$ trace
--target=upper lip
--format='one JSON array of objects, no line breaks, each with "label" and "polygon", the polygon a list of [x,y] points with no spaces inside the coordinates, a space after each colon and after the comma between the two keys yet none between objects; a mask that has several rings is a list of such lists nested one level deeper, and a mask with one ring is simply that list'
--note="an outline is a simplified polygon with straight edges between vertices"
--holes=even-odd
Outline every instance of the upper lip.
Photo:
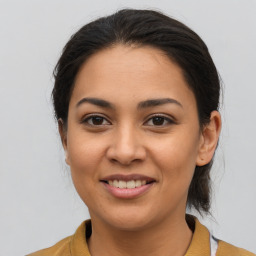
[{"label": "upper lip", "polygon": [[106,176],[99,180],[101,180],[101,181],[118,180],[126,181],[135,180],[145,180],[147,182],[151,182],[155,181],[155,179],[151,177],[139,174],[131,174],[127,175],[119,174],[116,174],[112,175]]}]

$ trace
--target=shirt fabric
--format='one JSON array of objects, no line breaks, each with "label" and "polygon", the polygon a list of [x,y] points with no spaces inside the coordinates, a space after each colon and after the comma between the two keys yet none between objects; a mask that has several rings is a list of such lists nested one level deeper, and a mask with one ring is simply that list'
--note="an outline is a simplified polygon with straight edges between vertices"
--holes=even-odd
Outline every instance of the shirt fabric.
[{"label": "shirt fabric", "polygon": [[210,246],[211,256],[216,256],[217,251],[218,247],[218,239],[217,239],[212,235],[210,233]]},{"label": "shirt fabric", "polygon": [[[256,256],[256,255],[243,249],[234,246],[227,243],[223,241],[214,239],[216,242],[212,242],[210,234],[207,228],[203,225],[194,217],[194,231],[191,243],[185,255],[186,256],[245,256]],[[74,235],[68,237],[62,240],[53,246],[28,255],[26,256],[91,256],[88,247],[87,242],[87,238],[90,237],[91,231],[91,220],[85,221],[79,226]],[[216,253],[213,251],[217,249]],[[217,247],[215,246],[217,241]]]}]

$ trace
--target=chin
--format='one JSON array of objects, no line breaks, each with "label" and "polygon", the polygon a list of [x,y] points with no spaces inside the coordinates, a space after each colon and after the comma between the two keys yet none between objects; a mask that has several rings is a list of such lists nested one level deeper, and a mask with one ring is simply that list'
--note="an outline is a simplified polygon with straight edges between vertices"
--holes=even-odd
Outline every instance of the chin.
[{"label": "chin", "polygon": [[112,224],[112,226],[119,230],[128,231],[136,231],[143,230],[152,225],[152,222],[148,221],[144,220],[146,219],[134,218],[123,218],[119,219],[112,220],[114,221],[108,224]]},{"label": "chin", "polygon": [[145,212],[141,209],[142,210],[131,211],[131,209],[127,210],[123,211],[117,210],[115,212],[106,214],[101,218],[107,225],[111,226],[116,229],[120,230],[129,231],[137,231],[146,229],[158,222],[157,219],[153,218],[152,211],[146,212]]}]

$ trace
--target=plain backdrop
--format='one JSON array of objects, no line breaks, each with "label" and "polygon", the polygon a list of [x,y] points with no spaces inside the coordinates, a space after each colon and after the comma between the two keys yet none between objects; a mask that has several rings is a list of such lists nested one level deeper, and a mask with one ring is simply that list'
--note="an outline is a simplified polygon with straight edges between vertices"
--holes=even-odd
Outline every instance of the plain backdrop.
[{"label": "plain backdrop", "polygon": [[185,23],[199,34],[206,43],[222,78],[224,90],[221,112],[223,116],[223,130],[212,174],[214,185],[214,194],[212,211],[213,217],[204,218],[202,222],[219,238],[236,245],[256,252],[256,204],[256,85],[255,81],[256,65],[256,0],[232,0],[217,1],[195,0],[131,0],[127,1],[117,0],[100,1],[78,0],[69,1],[65,0],[32,0],[0,1],[0,203],[0,256],[14,256],[23,255],[52,245],[61,239],[72,234],[81,222],[89,217],[87,209],[77,195],[72,183],[68,169],[65,164],[63,153],[57,132],[57,127],[53,117],[50,95],[53,83],[52,71],[64,45],[72,34],[86,23],[103,15],[110,14],[123,7],[142,8],[159,10]]}]

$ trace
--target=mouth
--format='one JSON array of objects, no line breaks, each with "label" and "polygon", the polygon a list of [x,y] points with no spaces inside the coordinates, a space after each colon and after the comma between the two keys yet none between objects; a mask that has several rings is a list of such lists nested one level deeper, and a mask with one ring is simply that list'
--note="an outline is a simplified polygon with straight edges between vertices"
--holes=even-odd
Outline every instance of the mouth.
[{"label": "mouth", "polygon": [[116,197],[125,198],[131,198],[136,197],[142,194],[151,188],[152,186],[156,181],[155,179],[142,175],[111,175],[113,176],[104,177],[104,178],[100,180],[110,193]]},{"label": "mouth", "polygon": [[146,185],[146,184],[150,184],[154,182],[155,181],[138,180],[131,180],[127,181],[123,180],[118,180],[114,179],[116,180],[102,180],[102,182],[109,184],[109,185],[117,188],[126,189],[131,189],[140,187]]},{"label": "mouth", "polygon": [[155,182],[156,180],[150,177],[143,175],[135,174],[127,175],[123,175],[119,174],[117,175],[113,175],[105,177],[102,179],[100,181],[105,183],[113,187],[124,189],[131,189],[143,186]]}]

